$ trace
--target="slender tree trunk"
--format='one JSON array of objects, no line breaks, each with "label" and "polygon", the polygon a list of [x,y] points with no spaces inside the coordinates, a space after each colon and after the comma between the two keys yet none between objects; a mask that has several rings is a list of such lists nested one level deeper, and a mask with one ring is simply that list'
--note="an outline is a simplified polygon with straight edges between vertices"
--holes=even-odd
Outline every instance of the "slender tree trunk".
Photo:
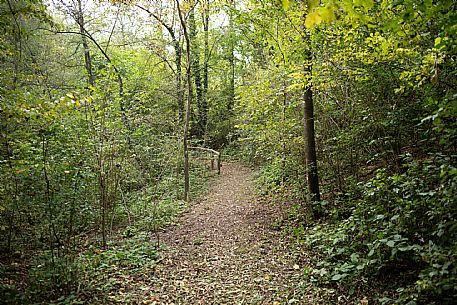
[{"label": "slender tree trunk", "polygon": [[190,41],[187,29],[187,27],[182,14],[180,5],[179,0],[176,0],[177,8],[179,17],[183,31],[186,44],[186,50],[187,64],[186,68],[187,76],[188,94],[187,99],[186,112],[184,124],[183,142],[184,158],[184,197],[185,201],[189,201],[189,164],[188,145],[187,141],[188,137],[189,125],[190,114],[192,98],[192,92],[191,63],[191,56]]},{"label": "slender tree trunk", "polygon": [[306,175],[309,195],[313,213],[315,218],[321,217],[322,210],[321,212],[314,203],[320,201],[319,176],[318,177],[317,159],[315,139],[314,118],[314,111],[313,90],[311,81],[312,73],[312,65],[313,55],[311,47],[311,39],[308,31],[305,26],[306,14],[303,17],[303,21],[302,28],[305,46],[304,59],[304,72],[305,76],[308,80],[304,90],[304,115],[303,119],[304,129],[305,155]]},{"label": "slender tree trunk", "polygon": [[233,22],[233,13],[232,11],[235,7],[235,2],[232,0],[230,0],[229,5],[230,5],[229,14],[229,48],[227,56],[227,60],[229,65],[229,75],[228,94],[227,109],[230,116],[235,102],[235,42]]},{"label": "slender tree trunk", "polygon": [[[313,94],[311,85],[309,84],[305,87],[304,96],[304,129],[305,151],[305,159],[307,175],[308,190],[310,195],[311,204],[320,201],[319,179],[318,177],[317,160],[314,124],[314,113]],[[305,69],[305,74],[311,75],[312,71],[311,64],[309,63]],[[321,212],[313,207],[313,213],[316,218],[321,217]],[[307,52],[309,56],[307,56],[309,62],[310,61],[311,59],[311,53]]]},{"label": "slender tree trunk", "polygon": [[[185,113],[184,99],[184,95],[182,83],[182,50],[180,36],[175,34],[174,28],[159,17],[159,16],[148,9],[137,4],[136,6],[141,9],[147,12],[163,26],[168,32],[171,37],[174,50],[175,54],[176,76],[176,90],[178,106],[178,124],[185,124],[186,120]],[[185,194],[188,194],[189,185],[188,178],[188,163],[186,153],[187,147],[187,143],[182,146],[184,146],[184,154],[185,164],[187,161],[187,165],[185,165],[185,184]],[[176,166],[176,178],[178,179],[181,170],[181,166],[179,161]],[[179,187],[177,184],[177,196],[180,197],[179,191]],[[184,195],[185,200],[188,195]],[[183,132],[187,135],[187,131]]]},{"label": "slender tree trunk", "polygon": [[203,79],[203,86],[202,109],[202,121],[204,136],[206,136],[207,119],[208,111],[208,95],[207,97],[208,89],[208,73],[209,51],[209,9],[210,1],[208,0],[203,4],[205,5],[204,10],[203,16],[204,38],[204,56]]},{"label": "slender tree trunk", "polygon": [[[234,104],[235,94],[235,66],[234,45],[235,47],[234,37],[233,16],[233,14],[230,10],[229,19],[229,25],[230,39],[229,43],[230,43],[229,47],[230,47],[228,58],[229,65],[230,69],[229,82],[229,101],[227,105],[227,109],[231,112],[233,108]],[[230,3],[233,9],[235,5],[233,0]]]},{"label": "slender tree trunk", "polygon": [[232,110],[234,106],[235,94],[235,64],[233,48],[232,46],[229,59],[230,70],[230,74],[229,97],[229,101],[228,108],[230,111]]},{"label": "slender tree trunk", "polygon": [[173,42],[175,53],[176,76],[176,88],[178,100],[178,112],[179,120],[180,122],[184,122],[184,96],[182,88],[182,74],[181,70],[182,56],[182,49],[180,45],[180,41],[178,39],[174,38],[173,37]]},{"label": "slender tree trunk", "polygon": [[318,177],[317,164],[317,158],[315,142],[314,121],[314,112],[313,97],[311,88],[306,88],[304,94],[304,126],[305,148],[305,155],[307,171],[307,179],[309,192],[311,196],[311,201],[320,201],[319,181]]},{"label": "slender tree trunk", "polygon": [[92,87],[95,85],[95,79],[93,73],[91,60],[90,51],[86,36],[84,16],[83,14],[81,0],[78,0],[77,5],[78,12],[77,13],[77,18],[78,18],[77,22],[79,25],[79,30],[81,35],[82,43],[83,48],[84,52],[85,68],[88,75],[88,79],[89,83]]},{"label": "slender tree trunk", "polygon": [[196,41],[197,31],[196,23],[195,18],[195,10],[193,7],[189,13],[189,37],[191,49],[191,60],[192,74],[194,79],[195,85],[196,97],[196,101],[198,112],[197,122],[198,124],[198,133],[197,133],[200,137],[204,134],[203,129],[204,131],[203,116],[204,114],[202,98],[203,100],[203,92],[201,76],[200,69],[200,53],[198,45]]},{"label": "slender tree trunk", "polygon": [[[281,118],[283,126],[286,126],[286,113],[288,101],[287,98],[287,84],[285,79],[284,78],[283,85],[283,89],[282,87],[283,93],[283,103],[282,116]],[[286,147],[287,135],[284,135],[284,133],[280,133],[280,140],[282,143],[282,155],[281,162],[282,170],[285,171],[286,165],[286,157],[287,151]],[[282,179],[283,184],[285,178],[283,174]],[[286,64],[284,61],[284,65]]]}]

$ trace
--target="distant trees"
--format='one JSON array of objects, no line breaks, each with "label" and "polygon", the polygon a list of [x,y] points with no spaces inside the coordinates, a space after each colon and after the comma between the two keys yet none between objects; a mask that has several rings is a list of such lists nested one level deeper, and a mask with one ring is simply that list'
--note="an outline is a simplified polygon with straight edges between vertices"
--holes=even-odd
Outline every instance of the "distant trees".
[{"label": "distant trees", "polygon": [[[132,217],[134,197],[152,196],[156,202],[166,197],[189,197],[192,174],[189,166],[184,180],[183,133],[187,141],[204,142],[217,148],[227,143],[226,134],[220,138],[218,133],[206,133],[206,126],[224,125],[214,110],[220,108],[218,93],[222,82],[218,77],[219,51],[215,44],[217,29],[210,27],[211,15],[221,10],[209,1],[204,3],[182,2],[182,21],[177,22],[177,2],[173,1],[150,7],[140,3],[128,7],[117,3],[115,7],[108,3],[100,3],[105,9],[99,12],[90,1],[79,0],[73,3],[58,1],[48,9],[42,2],[8,1],[1,4],[1,88],[0,178],[2,182],[0,209],[0,228],[4,232],[0,247],[8,252],[20,248],[36,234],[40,236],[39,242],[30,244],[50,250],[54,257],[65,257],[58,247],[65,247],[68,251],[76,246],[76,235],[92,230],[99,231],[102,246],[108,242],[110,232],[117,221],[122,222],[125,216]],[[194,73],[201,75],[199,80],[194,77],[191,83],[183,83],[182,64],[194,65]],[[194,35],[188,46],[182,39],[184,26],[190,27],[189,13],[192,9],[195,14],[193,18]],[[184,113],[184,98],[193,99],[197,92],[193,88],[198,83],[199,104],[188,108],[186,124]],[[132,9],[142,10],[147,16],[137,15],[127,28],[122,25]],[[163,192],[166,183],[171,183],[173,191],[167,195]],[[183,58],[183,45],[191,51],[190,58]],[[192,71],[186,71],[186,77],[192,77]],[[146,27],[144,20],[152,23]],[[142,29],[135,32],[135,26]],[[202,130],[193,134],[192,130]]]}]

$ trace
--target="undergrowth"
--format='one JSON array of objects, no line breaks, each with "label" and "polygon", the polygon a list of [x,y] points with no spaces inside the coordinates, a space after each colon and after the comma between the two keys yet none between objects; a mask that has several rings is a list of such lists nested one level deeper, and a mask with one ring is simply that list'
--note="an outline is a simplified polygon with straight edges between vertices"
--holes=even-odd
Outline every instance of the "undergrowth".
[{"label": "undergrowth", "polygon": [[306,200],[306,186],[301,185],[294,170],[298,166],[292,162],[271,161],[259,170],[257,177],[257,188],[260,194],[266,196],[280,196],[283,202],[292,200],[297,203],[290,211],[289,219],[275,226],[286,226],[286,235],[294,237],[296,244],[297,255],[304,257],[303,280],[300,284],[303,294],[312,294],[318,304],[399,304],[409,305],[430,304],[443,305],[454,304],[457,297],[457,243],[455,238],[457,231],[457,182],[456,155],[446,155],[438,153],[431,153],[425,157],[413,158],[409,153],[402,156],[403,168],[398,172],[392,172],[390,168],[379,168],[369,180],[349,183],[349,187],[335,198],[324,200],[318,203],[325,215],[324,219],[314,222],[307,215],[310,208],[303,205]]},{"label": "undergrowth", "polygon": [[[121,195],[109,222],[109,234],[106,246],[102,248],[100,237],[96,232],[86,232],[73,240],[71,249],[59,244],[54,245],[52,249],[17,254],[17,259],[13,259],[9,262],[0,264],[0,304],[94,304],[109,303],[136,304],[146,297],[147,289],[143,289],[153,280],[153,270],[160,257],[161,245],[159,229],[171,223],[185,208],[186,204],[178,198],[180,187],[176,185],[175,177],[163,178],[157,185],[150,185],[146,188]],[[190,172],[191,196],[195,201],[207,192],[208,179],[216,174],[200,164],[193,163]],[[144,285],[142,289],[128,289],[131,280]]]},{"label": "undergrowth", "polygon": [[[406,164],[403,173],[388,174],[387,170],[379,169],[373,178],[366,182],[357,184],[346,194],[340,208],[350,213],[331,213],[329,222],[318,224],[310,229],[302,227],[293,231],[298,240],[312,253],[312,260],[304,272],[307,284],[316,285],[320,294],[331,289],[336,289],[353,299],[369,298],[377,304],[453,304],[457,298],[457,243],[455,239],[457,231],[457,170],[455,166],[456,156],[447,156],[440,154],[430,154],[426,160],[418,161],[406,156]],[[328,296],[328,302],[338,303],[338,293]]]}]

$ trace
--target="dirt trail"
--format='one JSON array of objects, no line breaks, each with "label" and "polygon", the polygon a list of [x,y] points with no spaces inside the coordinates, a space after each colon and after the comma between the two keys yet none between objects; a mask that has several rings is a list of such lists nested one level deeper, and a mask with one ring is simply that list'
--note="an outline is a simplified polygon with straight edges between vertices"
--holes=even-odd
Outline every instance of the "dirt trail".
[{"label": "dirt trail", "polygon": [[178,225],[169,228],[161,234],[161,240],[170,247],[162,255],[163,259],[157,267],[154,276],[156,282],[151,286],[154,303],[159,304],[307,304],[310,302],[299,298],[298,284],[300,272],[299,267],[287,250],[285,244],[281,242],[280,233],[272,228],[271,224],[281,213],[281,207],[273,207],[269,204],[261,203],[254,193],[252,182],[252,171],[237,164],[225,164],[219,177],[212,185],[206,199],[192,206],[178,221]]}]

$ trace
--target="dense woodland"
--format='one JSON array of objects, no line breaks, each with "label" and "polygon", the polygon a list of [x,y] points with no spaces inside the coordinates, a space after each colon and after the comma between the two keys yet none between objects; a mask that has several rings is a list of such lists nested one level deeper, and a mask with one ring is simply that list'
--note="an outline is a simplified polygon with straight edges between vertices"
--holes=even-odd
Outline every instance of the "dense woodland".
[{"label": "dense woodland", "polygon": [[[71,304],[98,303],[90,298],[103,292],[93,282],[109,266],[123,261],[124,267],[152,262],[160,255],[159,239],[137,239],[145,232],[153,234],[204,193],[206,183],[213,174],[193,156],[189,147],[206,147],[222,152],[222,162],[237,160],[256,168],[258,193],[280,203],[293,203],[289,216],[279,224],[280,229],[311,258],[303,270],[304,291],[320,295],[329,304],[336,304],[342,294],[355,300],[364,294],[363,304],[454,304],[457,297],[457,142],[457,3],[452,0],[270,0],[52,0],[1,0],[0,13],[0,304]],[[113,250],[112,243],[121,236],[138,241]]]}]

